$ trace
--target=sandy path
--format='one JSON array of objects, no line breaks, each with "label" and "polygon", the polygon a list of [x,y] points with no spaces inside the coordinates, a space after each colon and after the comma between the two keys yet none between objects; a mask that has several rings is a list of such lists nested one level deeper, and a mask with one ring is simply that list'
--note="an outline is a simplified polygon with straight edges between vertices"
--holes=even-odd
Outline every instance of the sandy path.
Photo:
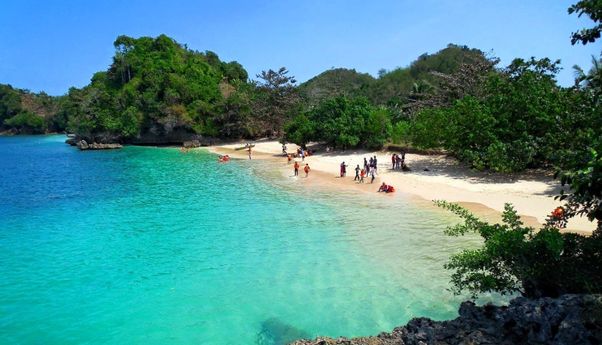
[{"label": "sandy path", "polygon": [[[548,214],[561,203],[553,199],[560,189],[560,184],[551,177],[540,173],[530,173],[514,175],[492,174],[473,171],[463,166],[454,159],[441,155],[428,155],[406,154],[406,164],[413,170],[407,173],[391,169],[391,154],[383,151],[340,151],[328,153],[320,153],[305,159],[317,179],[325,179],[325,183],[343,185],[355,189],[359,189],[374,193],[382,181],[395,186],[397,191],[413,195],[428,200],[440,199],[459,203],[486,219],[498,220],[505,203],[512,203],[527,224],[535,226],[539,223],[544,223]],[[363,158],[377,155],[378,161],[378,177],[374,184],[359,185],[353,182],[354,169],[357,164],[363,165]],[[256,141],[252,153],[254,159],[282,160],[284,169],[292,169],[283,156],[281,144],[276,141]],[[235,150],[245,144],[238,143],[211,147],[209,151],[222,154],[226,153],[236,158],[248,159],[246,150]],[[577,218],[570,221],[568,228],[577,232],[590,233],[596,226],[585,218]],[[343,161],[348,165],[346,178],[339,178],[339,166]],[[294,152],[298,146],[287,143],[288,152]]]}]

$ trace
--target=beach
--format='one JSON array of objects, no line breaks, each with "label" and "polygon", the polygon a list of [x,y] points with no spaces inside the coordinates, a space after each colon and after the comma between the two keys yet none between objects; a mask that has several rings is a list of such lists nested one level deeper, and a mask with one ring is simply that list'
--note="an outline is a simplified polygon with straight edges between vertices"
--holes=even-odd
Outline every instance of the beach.
[{"label": "beach", "polygon": [[[406,163],[412,171],[391,170],[391,152],[382,151],[347,150],[345,151],[319,152],[305,159],[301,168],[307,163],[312,169],[310,176],[313,182],[331,186],[342,190],[361,190],[378,196],[377,189],[382,182],[393,185],[398,193],[415,197],[417,203],[432,205],[431,200],[444,200],[460,204],[482,218],[491,221],[500,221],[502,212],[506,203],[512,204],[521,216],[524,223],[537,228],[541,224],[545,223],[547,216],[562,203],[554,198],[561,191],[560,183],[549,173],[540,171],[517,174],[503,174],[474,171],[464,166],[454,158],[442,155],[406,154]],[[282,169],[292,173],[293,168],[282,154],[282,146],[278,141],[264,140],[254,142],[252,153],[253,159],[263,159],[282,162]],[[378,163],[378,176],[372,185],[367,177],[365,184],[354,183],[354,168],[358,163],[362,168],[364,157],[369,158],[377,155]],[[246,143],[238,143],[209,146],[211,152],[219,154],[228,154],[234,158],[248,159],[247,151],[239,149]],[[596,225],[584,217],[574,217],[563,231],[590,234]],[[346,178],[339,178],[339,166],[343,162],[348,165]],[[288,152],[296,152],[297,145],[287,144]],[[305,176],[301,170],[300,175]]]}]

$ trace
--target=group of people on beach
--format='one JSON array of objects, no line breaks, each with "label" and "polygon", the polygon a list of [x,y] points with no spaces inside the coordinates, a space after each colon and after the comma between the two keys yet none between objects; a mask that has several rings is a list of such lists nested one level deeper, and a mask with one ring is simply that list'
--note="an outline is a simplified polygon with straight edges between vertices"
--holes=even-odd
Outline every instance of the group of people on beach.
[{"label": "group of people on beach", "polygon": [[[377,175],[378,167],[378,160],[377,156],[373,156],[368,159],[364,157],[363,160],[363,168],[358,164],[356,164],[354,181],[358,183],[364,183],[364,179],[369,176],[370,178],[370,183],[373,183]],[[392,156],[393,170],[403,169],[405,165],[405,153],[401,152],[400,154],[393,154]],[[383,182],[381,186],[379,187],[378,192],[391,193],[395,191],[394,187]],[[340,178],[346,177],[348,165],[344,160],[339,167],[339,174]],[[289,165],[293,160],[294,154],[286,153],[286,146],[283,144],[283,153],[287,158]],[[295,160],[293,165],[294,169],[294,176],[299,176],[300,162]],[[307,151],[302,148],[298,148],[296,157],[300,157],[304,160]],[[304,169],[305,177],[308,177],[310,170],[309,164],[305,164]]]},{"label": "group of people on beach", "polygon": [[282,147],[282,151],[283,155],[287,156],[289,162],[294,158],[301,158],[302,161],[304,161],[306,157],[312,156],[314,152],[304,147],[301,147],[297,148],[296,153],[289,153],[287,152],[287,148],[285,144],[283,144]]},{"label": "group of people on beach", "polygon": [[395,154],[397,153],[392,154],[391,158],[392,162],[392,169],[395,170],[404,170],[404,172],[407,168],[405,164],[405,152],[403,151],[399,154]]},{"label": "group of people on beach", "polygon": [[[363,168],[358,163],[355,168],[355,173],[354,182],[360,183],[364,183],[364,179],[369,176],[370,178],[370,183],[374,183],[378,170],[378,159],[376,155],[368,158],[363,157]],[[282,144],[282,154],[287,157],[289,165],[293,160],[293,158],[301,158],[302,162],[307,157],[313,154],[313,152],[304,147],[297,148],[296,153],[288,153],[286,145]],[[405,163],[405,152],[402,151],[400,154],[395,153],[391,155],[392,170],[403,170],[407,169]],[[383,182],[379,188],[378,192],[390,193],[395,191],[394,187]],[[344,161],[340,165],[339,175],[342,178],[346,177],[348,164]],[[298,160],[294,160],[293,165],[294,176],[299,176],[299,172],[301,165]],[[247,143],[244,148],[247,150],[249,160],[252,156],[252,148],[254,145]],[[303,170],[307,179],[311,170],[310,166],[306,163]],[[219,162],[226,162],[231,158],[227,155],[219,155]]]},{"label": "group of people on beach", "polygon": [[[364,178],[369,175],[371,179],[370,183],[373,183],[377,175],[378,164],[377,166],[378,161],[376,156],[372,156],[368,161],[364,156],[363,161],[363,168],[360,168],[360,165],[358,164],[355,169],[355,174],[354,181],[358,181],[358,183],[364,183]],[[341,178],[345,176],[344,174],[341,174]],[[342,165],[346,164],[343,161]]]}]

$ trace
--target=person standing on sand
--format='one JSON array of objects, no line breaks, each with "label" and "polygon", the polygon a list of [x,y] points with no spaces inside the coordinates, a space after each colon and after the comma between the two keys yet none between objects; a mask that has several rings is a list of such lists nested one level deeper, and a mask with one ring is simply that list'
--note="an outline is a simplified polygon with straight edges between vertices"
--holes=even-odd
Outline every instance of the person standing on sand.
[{"label": "person standing on sand", "polygon": [[359,174],[361,169],[360,168],[359,164],[358,163],[355,169],[355,176],[354,181],[358,180],[359,182],[360,178]]},{"label": "person standing on sand", "polygon": [[340,166],[340,177],[345,177],[346,175],[346,168],[347,166],[344,161],[343,161]]},{"label": "person standing on sand", "polygon": [[365,157],[364,156],[363,162],[364,160],[364,169],[367,173],[368,169],[368,163]]},{"label": "person standing on sand", "polygon": [[360,178],[359,183],[364,183],[364,178],[366,175],[366,170],[364,169],[362,169],[360,173]]},{"label": "person standing on sand", "polygon": [[392,162],[392,170],[395,170],[396,169],[397,155],[398,154],[392,154],[391,158]]},{"label": "person standing on sand", "polygon": [[300,153],[302,161],[304,161],[305,157],[305,150],[303,149],[301,149]]},{"label": "person standing on sand", "polygon": [[252,149],[251,145],[248,145],[248,155],[249,159],[253,159],[251,158],[252,154]]},{"label": "person standing on sand", "polygon": [[371,167],[370,170],[371,182],[369,183],[373,183],[375,178],[376,172],[376,171],[375,167]]},{"label": "person standing on sand", "polygon": [[306,164],[305,168],[304,166],[304,171],[306,175],[305,176],[307,179],[310,170],[311,170],[308,164]]},{"label": "person standing on sand", "polygon": [[377,171],[377,159],[376,154],[374,157],[373,164],[375,172]]},{"label": "person standing on sand", "polygon": [[294,176],[298,176],[299,174],[299,163],[296,161],[295,160],[294,167]]}]

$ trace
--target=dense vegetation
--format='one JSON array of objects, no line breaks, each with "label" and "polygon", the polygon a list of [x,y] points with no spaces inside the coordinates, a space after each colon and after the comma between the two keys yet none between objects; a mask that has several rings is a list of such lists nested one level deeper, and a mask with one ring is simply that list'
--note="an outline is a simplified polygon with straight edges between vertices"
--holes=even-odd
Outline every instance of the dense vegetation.
[{"label": "dense vegetation", "polygon": [[44,92],[37,94],[28,91],[14,88],[10,85],[0,84],[0,131],[10,130],[16,133],[31,134],[35,134],[44,133],[50,131],[61,131],[65,129],[66,124],[65,120],[58,115],[60,98],[48,96]]},{"label": "dense vegetation", "polygon": [[291,141],[303,145],[311,141],[315,141],[327,143],[334,148],[345,149],[353,147],[380,148],[390,136],[391,130],[390,115],[386,108],[372,106],[366,98],[348,98],[344,96],[339,96],[322,102],[309,110],[299,115],[285,127],[285,141]]},{"label": "dense vegetation", "polygon": [[[330,69],[298,86],[286,68],[264,71],[252,81],[243,67],[236,62],[222,62],[215,53],[193,51],[162,34],[157,38],[120,36],[116,39],[114,60],[107,70],[94,74],[89,85],[80,89],[72,88],[64,97],[52,98],[42,94],[36,95],[6,86],[0,87],[0,130],[12,129],[18,132],[38,132],[68,130],[91,140],[131,142],[145,136],[159,138],[175,133],[225,138],[242,138],[275,137],[301,144],[311,141],[321,141],[337,148],[379,148],[388,142],[421,148],[446,150],[474,168],[508,172],[540,167],[570,168],[583,165],[602,127],[599,98],[593,90],[600,77],[600,59],[595,56],[593,67],[587,72],[575,66],[576,84],[568,88],[560,87],[555,79],[560,63],[549,59],[516,59],[506,67],[500,67],[498,61],[479,50],[452,44],[433,54],[423,54],[408,66],[389,71],[381,70],[377,78],[348,69]],[[589,16],[597,26],[573,33],[572,42],[590,43],[599,36],[599,9],[594,1],[584,0],[571,7],[568,12]],[[43,122],[34,115],[43,116]]]},{"label": "dense vegetation", "polygon": [[374,84],[375,80],[370,74],[357,72],[353,69],[336,68],[328,70],[318,75],[299,85],[299,92],[305,103],[309,106],[314,106],[325,100],[340,96],[351,97],[349,98],[365,96],[368,94],[368,90]]},{"label": "dense vegetation", "polygon": [[481,248],[462,251],[451,258],[446,268],[453,270],[452,281],[454,291],[458,293],[464,290],[471,292],[474,296],[484,292],[498,292],[504,294],[519,293],[527,297],[555,297],[567,293],[602,293],[602,261],[600,257],[602,250],[602,237],[599,233],[589,237],[572,233],[560,233],[558,225],[559,219],[551,218],[549,224],[538,230],[523,225],[513,207],[507,203],[502,224],[490,224],[479,219],[460,206],[440,201],[439,205],[452,211],[463,219],[463,223],[446,229],[450,236],[459,236],[468,233],[477,233],[483,238],[484,244]]},{"label": "dense vegetation", "polygon": [[220,126],[225,116],[240,117],[245,115],[245,97],[239,94],[244,91],[248,73],[236,62],[225,63],[214,53],[209,51],[202,53],[189,50],[163,34],[156,38],[144,37],[136,39],[125,36],[118,37],[114,44],[116,51],[113,62],[107,71],[99,72],[94,75],[90,84],[82,89],[71,89],[66,98],[65,110],[69,119],[69,129],[84,137],[104,136],[116,140],[125,140],[146,134],[161,136],[177,131],[197,133],[214,136],[223,135],[235,135],[245,130],[231,126]]},{"label": "dense vegetation", "polygon": [[[568,90],[558,90],[554,88],[549,77],[555,67],[547,61],[532,62],[528,64],[516,63],[519,73],[508,73],[509,82],[527,77],[526,85],[540,86],[536,88],[529,87],[525,91],[535,92],[541,99],[531,99],[528,93],[523,94],[531,106],[521,111],[540,115],[530,121],[548,120],[547,125],[553,128],[547,140],[553,140],[558,157],[541,149],[547,145],[536,147],[535,154],[549,155],[548,159],[555,161],[562,184],[571,188],[560,195],[559,199],[566,201],[564,205],[555,209],[548,218],[547,224],[537,231],[523,225],[516,212],[510,205],[506,205],[502,224],[489,224],[479,219],[460,206],[441,201],[436,204],[454,212],[463,219],[463,223],[448,228],[447,233],[455,237],[471,232],[479,234],[485,242],[481,248],[463,251],[453,256],[446,267],[453,270],[452,281],[456,293],[466,289],[475,296],[481,292],[520,293],[526,297],[555,296],[566,293],[602,293],[602,122],[602,111],[600,107],[600,99],[602,95],[602,78],[596,62],[589,74],[579,72],[575,87]],[[596,1],[581,1],[569,9],[570,13],[588,14],[598,26],[591,30],[583,30],[572,35],[572,42],[592,43],[599,38],[602,9]],[[570,219],[580,214],[598,223],[591,236],[560,232]],[[482,107],[490,107],[487,98],[470,101],[476,102]],[[556,117],[547,119],[548,112]],[[542,98],[547,104],[539,104]],[[516,89],[509,89],[510,95]]]}]

